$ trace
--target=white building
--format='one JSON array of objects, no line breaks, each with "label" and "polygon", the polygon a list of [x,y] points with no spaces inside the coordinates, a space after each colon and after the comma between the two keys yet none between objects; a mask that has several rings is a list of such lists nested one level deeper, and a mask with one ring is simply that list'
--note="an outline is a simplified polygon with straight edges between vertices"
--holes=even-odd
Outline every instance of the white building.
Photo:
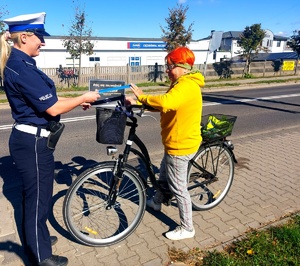
[{"label": "white building", "polygon": [[[82,55],[82,67],[90,67],[98,63],[102,66],[126,66],[127,64],[134,65],[154,65],[155,63],[164,64],[164,58],[167,54],[164,48],[165,44],[161,39],[147,38],[115,38],[95,37],[91,39],[94,45],[93,54],[89,56],[86,55]],[[40,55],[36,59],[38,66],[42,68],[51,68],[60,66],[64,67],[78,66],[78,60],[73,60],[70,55],[63,46],[63,37],[57,36],[45,37],[46,46],[41,49]]]},{"label": "white building", "polygon": [[[227,58],[232,58],[237,56],[239,51],[241,50],[241,48],[238,44],[238,41],[242,32],[240,31],[230,31],[228,32],[224,32],[223,35],[220,47],[219,52],[225,52],[224,56]],[[270,53],[274,53],[291,52],[291,49],[287,48],[286,44],[288,39],[287,37],[277,36],[273,34],[270,30],[265,30],[266,35],[264,39],[263,38],[262,46],[268,48],[269,52]]]},{"label": "white building", "polygon": [[[165,64],[164,59],[167,53],[164,49],[165,43],[159,38],[134,38],[118,37],[114,38],[110,37],[94,37],[90,40],[94,43],[93,55],[82,55],[82,67],[93,67],[97,62],[101,66],[124,66],[128,64],[133,66],[144,65],[154,65],[156,62],[159,66]],[[214,52],[208,54],[208,49],[210,41],[210,37],[198,40],[192,40],[188,46],[195,54],[196,59],[195,64],[213,63],[218,62],[224,58],[232,59],[240,48],[237,44],[239,37],[242,32],[231,31],[229,32],[224,32],[221,43],[220,48]],[[57,68],[61,65],[63,67],[69,67],[78,66],[78,59],[72,59],[69,54],[63,46],[63,36],[45,36],[46,46],[42,47],[40,54],[36,59],[38,67],[43,68]],[[269,49],[270,53],[281,52],[291,52],[286,47],[286,42],[288,38],[273,35],[272,31],[266,30],[266,37],[263,42]]]}]

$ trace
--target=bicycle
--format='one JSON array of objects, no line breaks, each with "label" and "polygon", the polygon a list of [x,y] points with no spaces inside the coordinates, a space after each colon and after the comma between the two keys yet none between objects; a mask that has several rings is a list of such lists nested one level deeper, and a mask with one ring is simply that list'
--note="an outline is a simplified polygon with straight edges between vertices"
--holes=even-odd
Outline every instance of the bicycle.
[{"label": "bicycle", "polygon": [[[147,148],[140,138],[136,134],[136,129],[138,125],[138,120],[136,116],[144,116],[145,109],[140,106],[132,106],[128,109],[118,111],[120,117],[125,115],[126,126],[129,126],[129,132],[124,150],[112,161],[107,161],[98,163],[78,176],[69,188],[66,194],[63,205],[63,213],[64,221],[69,232],[78,242],[90,246],[108,246],[122,241],[135,231],[142,219],[146,208],[147,189],[151,187],[147,182],[150,178],[150,183],[155,189],[160,190],[166,195],[165,204],[170,205],[172,196],[167,188],[160,184],[156,178]],[[192,201],[192,205],[195,210],[206,210],[216,207],[226,196],[233,182],[235,157],[233,151],[233,145],[225,138],[231,133],[236,117],[230,117],[230,127],[223,125],[222,130],[214,131],[209,128],[206,132],[202,129],[203,141],[198,151],[190,162],[188,169],[188,188]],[[142,172],[128,163],[129,154],[134,154],[146,168],[146,178]],[[107,146],[107,154],[115,156],[117,149],[113,146]],[[133,108],[140,108],[140,113],[134,114]],[[212,116],[222,123],[219,116]],[[206,121],[207,128],[212,121]],[[137,145],[137,149],[131,146]]]}]

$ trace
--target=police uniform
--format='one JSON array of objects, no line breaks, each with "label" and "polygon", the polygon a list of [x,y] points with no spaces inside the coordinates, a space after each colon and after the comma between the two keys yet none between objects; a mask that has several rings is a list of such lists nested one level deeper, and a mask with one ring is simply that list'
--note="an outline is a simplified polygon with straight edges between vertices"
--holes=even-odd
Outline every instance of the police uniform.
[{"label": "police uniform", "polygon": [[[29,253],[39,265],[67,265],[65,264],[48,263],[43,264],[43,261],[47,261],[52,255],[52,251],[49,231],[46,223],[50,212],[54,178],[54,162],[53,149],[48,148],[47,142],[50,132],[47,128],[49,121],[59,121],[59,116],[53,117],[44,112],[58,101],[54,82],[48,76],[38,69],[34,59],[19,49],[13,48],[7,62],[4,72],[4,87],[12,112],[12,116],[15,121],[9,141],[9,145],[10,153],[21,176],[23,181],[24,208],[23,213],[25,239],[26,247]],[[9,32],[28,31],[33,32],[38,36],[42,36],[49,35],[44,28],[45,13],[32,14],[20,16],[3,21],[9,25]]]}]

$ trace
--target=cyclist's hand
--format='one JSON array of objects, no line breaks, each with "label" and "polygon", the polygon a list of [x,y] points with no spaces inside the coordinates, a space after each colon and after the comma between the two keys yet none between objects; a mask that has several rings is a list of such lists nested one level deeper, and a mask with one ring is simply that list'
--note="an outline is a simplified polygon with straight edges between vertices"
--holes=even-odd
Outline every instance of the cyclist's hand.
[{"label": "cyclist's hand", "polygon": [[124,103],[126,107],[132,105],[134,105],[138,102],[136,100],[131,97],[126,97],[126,98]]},{"label": "cyclist's hand", "polygon": [[130,86],[131,86],[131,90],[132,90],[136,97],[138,97],[143,94],[144,94],[142,90],[134,84],[131,83]]}]

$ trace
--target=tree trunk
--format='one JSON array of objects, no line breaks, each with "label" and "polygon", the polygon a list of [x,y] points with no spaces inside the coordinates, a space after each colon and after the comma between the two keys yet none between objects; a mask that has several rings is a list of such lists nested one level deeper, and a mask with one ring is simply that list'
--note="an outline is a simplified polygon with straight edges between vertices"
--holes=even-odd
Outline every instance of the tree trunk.
[{"label": "tree trunk", "polygon": [[298,68],[299,60],[299,54],[296,61],[295,72],[294,74],[297,75]]},{"label": "tree trunk", "polygon": [[81,85],[81,54],[80,54],[79,58],[79,62],[78,77],[78,82],[77,86],[80,87]]},{"label": "tree trunk", "polygon": [[251,62],[247,57],[246,60],[244,70],[244,75],[247,74],[251,73],[250,72],[250,62]]}]

